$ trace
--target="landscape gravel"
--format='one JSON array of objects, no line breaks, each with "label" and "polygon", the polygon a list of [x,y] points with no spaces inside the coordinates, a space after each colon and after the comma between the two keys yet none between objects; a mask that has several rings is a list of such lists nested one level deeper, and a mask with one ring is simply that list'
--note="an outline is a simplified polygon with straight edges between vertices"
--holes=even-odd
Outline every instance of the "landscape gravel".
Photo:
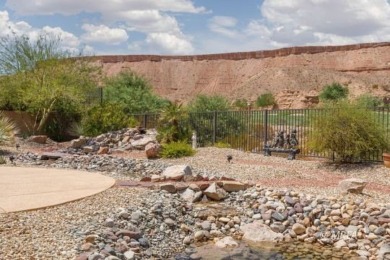
[{"label": "landscape gravel", "polygon": [[[121,239],[112,245],[119,259],[154,259],[171,257],[184,250],[184,244],[208,238],[212,223],[200,222],[197,213],[184,204],[178,194],[170,194],[166,192],[135,188],[117,188],[107,190],[100,194],[74,202],[51,208],[27,212],[0,214],[0,259],[71,259],[85,252],[104,249],[110,243],[103,235],[107,228]],[[390,170],[378,164],[341,166],[318,161],[304,160],[289,161],[283,157],[265,157],[260,154],[247,153],[230,149],[208,148],[198,148],[196,156],[178,159],[169,159],[145,160],[139,158],[139,153],[134,154],[136,159],[129,153],[124,157],[113,155],[68,155],[56,161],[42,161],[38,154],[29,152],[19,154],[15,160],[17,165],[28,165],[36,167],[45,167],[68,168],[100,172],[118,179],[133,179],[137,180],[141,177],[159,174],[168,166],[179,164],[190,165],[194,174],[231,177],[239,180],[255,183],[264,194],[268,194],[266,190],[284,190],[285,194],[297,194],[301,197],[307,195],[330,197],[333,204],[337,204],[335,198],[342,195],[337,186],[339,180],[354,177],[366,180],[370,183],[363,194],[342,196],[345,201],[365,200],[377,203],[386,203],[390,200],[389,181]],[[252,189],[249,193],[237,193],[226,200],[225,207],[237,210],[222,214],[230,218],[245,216],[242,220],[248,222],[264,219],[263,212],[255,212],[246,216],[248,209],[252,207],[254,202],[244,202],[248,196],[254,200],[261,199],[258,192]],[[240,236],[238,229],[233,222],[230,227],[220,224],[213,234],[220,232],[226,235]],[[120,237],[120,229],[125,229],[135,233],[140,232],[144,235],[136,239]],[[141,223],[132,219],[132,214],[139,211],[144,218]],[[188,249],[182,259],[189,259],[194,250]],[[227,155],[233,156],[232,164],[227,162]],[[84,259],[100,259],[97,253],[94,258],[90,255]],[[376,253],[376,249],[371,249],[370,254]],[[224,223],[225,219],[220,219],[217,223]],[[148,214],[150,210],[154,210],[155,214]],[[277,213],[274,218],[282,218]],[[184,236],[186,232],[193,236]],[[126,246],[121,242],[126,241]]]}]

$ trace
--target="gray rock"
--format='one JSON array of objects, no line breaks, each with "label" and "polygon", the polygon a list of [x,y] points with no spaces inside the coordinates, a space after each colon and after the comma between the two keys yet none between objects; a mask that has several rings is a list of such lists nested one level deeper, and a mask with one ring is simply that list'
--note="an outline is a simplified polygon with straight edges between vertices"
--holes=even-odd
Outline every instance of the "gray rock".
[{"label": "gray rock", "polygon": [[241,231],[245,234],[244,235],[242,239],[245,241],[256,243],[263,242],[273,242],[281,240],[283,237],[283,235],[275,232],[270,229],[267,225],[263,224],[258,221],[254,221],[253,223],[246,224],[240,227]]},{"label": "gray rock", "polygon": [[363,192],[363,190],[367,184],[368,182],[364,180],[355,178],[349,178],[351,179],[346,179],[339,182],[339,186],[342,191],[346,193],[350,192],[351,193],[355,193],[359,194]]},{"label": "gray rock", "polygon": [[175,166],[171,166],[165,169],[161,176],[163,176],[170,180],[178,181],[182,180],[185,175],[192,175],[192,171],[190,167],[191,166],[185,165],[173,165]]},{"label": "gray rock", "polygon": [[209,198],[213,200],[219,201],[224,199],[227,195],[226,191],[218,187],[214,181],[204,192],[204,194]]},{"label": "gray rock", "polygon": [[135,253],[133,251],[129,250],[124,253],[124,258],[127,260],[131,260],[135,258]]}]

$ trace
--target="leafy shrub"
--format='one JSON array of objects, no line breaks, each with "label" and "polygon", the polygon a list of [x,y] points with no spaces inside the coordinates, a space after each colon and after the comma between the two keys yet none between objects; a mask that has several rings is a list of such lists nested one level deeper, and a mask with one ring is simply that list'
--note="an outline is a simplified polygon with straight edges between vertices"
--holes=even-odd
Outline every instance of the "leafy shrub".
[{"label": "leafy shrub", "polygon": [[276,102],[274,97],[272,93],[264,93],[257,98],[256,102],[256,106],[259,107],[264,107],[276,105]]},{"label": "leafy shrub", "polygon": [[101,106],[95,106],[89,109],[85,114],[82,120],[82,131],[84,135],[91,136],[96,136],[103,133],[137,125],[137,121],[132,117],[128,115],[123,111],[123,107],[120,105],[112,103],[106,103]]},{"label": "leafy shrub", "polygon": [[379,152],[389,147],[389,143],[385,136],[385,132],[383,128],[378,122],[375,112],[371,111],[355,102],[351,103],[345,100],[337,102],[334,106],[327,104],[325,107],[325,114],[313,121],[313,135],[309,143],[310,148],[317,152],[335,152],[335,161],[344,162],[356,162],[364,160],[365,156],[373,152]]},{"label": "leafy shrub", "polygon": [[357,103],[362,106],[370,109],[374,109],[374,108],[378,107],[383,104],[383,101],[381,99],[370,94],[362,94],[364,95],[359,96],[357,100]]},{"label": "leafy shrub", "polygon": [[216,95],[214,96],[198,95],[197,97],[188,104],[188,112],[193,113],[207,112],[218,111],[226,111],[230,109],[229,101],[225,98],[221,96]]},{"label": "leafy shrub", "polygon": [[326,85],[320,94],[319,97],[322,101],[335,101],[343,99],[347,97],[349,92],[347,87],[343,87],[341,84],[337,83],[333,83],[330,85]]},{"label": "leafy shrub", "polygon": [[123,107],[125,112],[134,114],[141,113],[147,113],[156,112],[167,105],[168,101],[161,98],[153,93],[150,84],[143,78],[130,71],[124,71],[117,75],[106,80],[103,90],[103,97],[105,102],[120,104]]},{"label": "leafy shrub", "polygon": [[195,150],[188,144],[184,142],[171,142],[171,143],[163,145],[161,154],[162,158],[179,158],[189,156],[191,156],[195,154]]},{"label": "leafy shrub", "polygon": [[241,110],[245,110],[248,109],[248,100],[244,98],[245,99],[238,99],[234,101],[233,105],[236,109],[237,108]]}]

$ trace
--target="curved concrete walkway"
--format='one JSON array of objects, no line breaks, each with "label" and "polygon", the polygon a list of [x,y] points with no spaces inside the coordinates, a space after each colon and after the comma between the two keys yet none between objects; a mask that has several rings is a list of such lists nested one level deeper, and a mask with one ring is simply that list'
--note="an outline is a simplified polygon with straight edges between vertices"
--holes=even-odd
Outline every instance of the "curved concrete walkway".
[{"label": "curved concrete walkway", "polygon": [[73,170],[65,170],[46,168],[1,167],[0,168],[0,213],[12,212],[37,209],[57,205],[76,200],[99,193],[113,186],[116,183],[114,179],[100,174]]}]

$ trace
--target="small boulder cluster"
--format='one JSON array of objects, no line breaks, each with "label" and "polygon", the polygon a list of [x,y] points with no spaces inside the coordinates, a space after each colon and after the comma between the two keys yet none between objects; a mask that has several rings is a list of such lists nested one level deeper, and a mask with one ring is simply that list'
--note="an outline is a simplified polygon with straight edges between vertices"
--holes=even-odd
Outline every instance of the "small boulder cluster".
[{"label": "small boulder cluster", "polygon": [[149,159],[158,157],[161,147],[156,138],[158,132],[154,129],[150,129],[146,130],[139,127],[137,128],[132,128],[109,132],[92,138],[81,136],[77,139],[72,140],[70,146],[66,152],[80,154],[106,154],[118,151],[122,152],[135,150],[144,151]]}]

